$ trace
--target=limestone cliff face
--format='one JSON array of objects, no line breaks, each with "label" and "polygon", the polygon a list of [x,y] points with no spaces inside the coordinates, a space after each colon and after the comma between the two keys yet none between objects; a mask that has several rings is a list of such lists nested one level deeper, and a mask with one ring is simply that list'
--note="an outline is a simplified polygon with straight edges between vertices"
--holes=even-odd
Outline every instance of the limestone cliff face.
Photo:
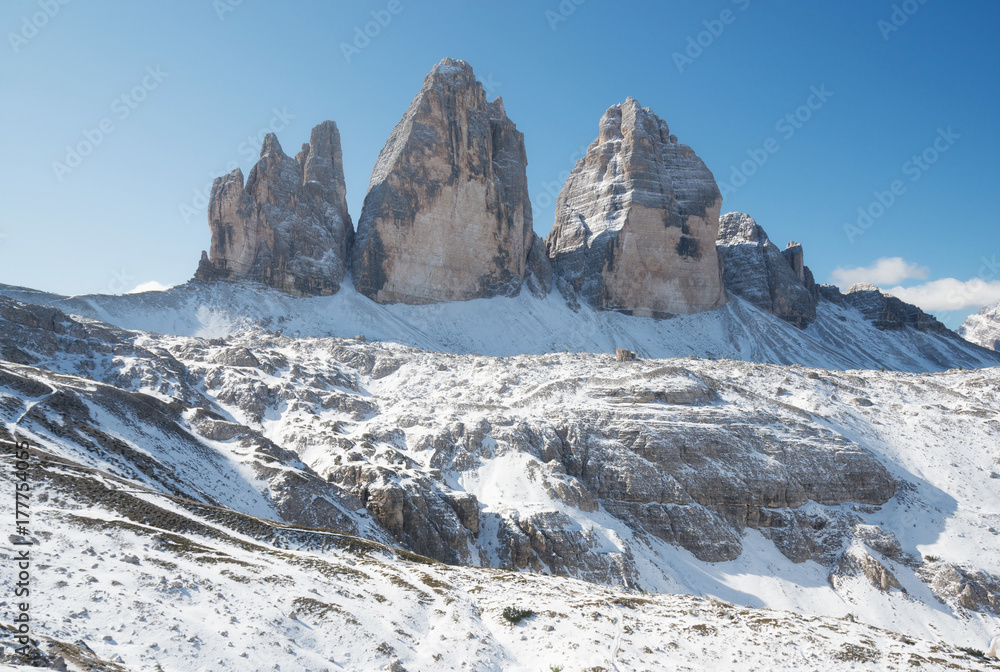
[{"label": "limestone cliff face", "polygon": [[726,302],[721,266],[715,244],[722,197],[711,172],[689,147],[678,143],[665,122],[630,97],[625,103],[610,107],[600,121],[600,135],[573,169],[557,200],[555,226],[545,242],[556,274],[596,308],[649,316],[714,310]]},{"label": "limestone cliff face", "polygon": [[726,289],[736,295],[800,328],[804,328],[816,319],[816,310],[819,297],[810,270],[805,266],[802,245],[792,242],[782,251],[770,241],[765,231],[748,215],[732,211],[721,217],[717,245],[724,267],[724,277]]},{"label": "limestone cliff face", "polygon": [[419,93],[391,134],[376,163],[359,222],[357,241],[351,256],[351,269],[356,289],[375,301],[417,304],[518,294],[521,288],[534,236],[525,170],[527,163],[523,135],[507,117],[501,98],[487,103],[485,92],[467,63],[445,58],[427,76]]},{"label": "limestone cliff face", "polygon": [[328,295],[337,292],[346,272],[348,251],[353,235],[353,224],[348,213],[339,132],[334,122],[326,121],[312,129],[310,141],[294,159],[284,153],[274,134],[268,134],[264,140],[259,161],[252,169],[245,185],[240,169],[215,180],[210,197],[209,220],[212,236],[210,254],[204,254],[195,277],[204,280],[246,280],[260,282],[295,295]]}]

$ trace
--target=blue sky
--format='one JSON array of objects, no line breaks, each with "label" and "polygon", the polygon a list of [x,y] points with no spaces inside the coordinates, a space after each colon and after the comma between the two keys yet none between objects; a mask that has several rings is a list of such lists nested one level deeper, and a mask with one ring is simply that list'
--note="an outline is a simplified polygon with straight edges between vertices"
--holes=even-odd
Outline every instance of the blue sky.
[{"label": "blue sky", "polygon": [[[247,173],[255,161],[261,132],[273,127],[287,153],[294,154],[317,122],[333,118],[341,128],[350,211],[356,223],[377,154],[434,63],[447,56],[468,60],[491,95],[503,95],[508,114],[525,135],[536,230],[543,236],[552,228],[554,196],[576,158],[595,136],[604,109],[632,95],[668,122],[673,132],[703,158],[726,193],[723,209],[751,213],[779,246],[792,239],[801,242],[818,281],[873,280],[943,317],[950,326],[982,304],[1000,299],[1000,239],[997,235],[1000,170],[1000,54],[995,43],[1000,23],[998,0],[847,0],[835,3],[794,0],[715,0],[703,2],[404,0],[362,2],[152,1],[8,0],[1,8],[0,116],[6,148],[0,191],[1,282],[65,293],[124,292],[143,282],[178,284],[190,278],[209,239],[204,196],[212,178],[237,164]],[[345,46],[380,17],[382,23],[363,47],[345,55]],[[89,139],[95,149],[77,162],[66,149]]]}]

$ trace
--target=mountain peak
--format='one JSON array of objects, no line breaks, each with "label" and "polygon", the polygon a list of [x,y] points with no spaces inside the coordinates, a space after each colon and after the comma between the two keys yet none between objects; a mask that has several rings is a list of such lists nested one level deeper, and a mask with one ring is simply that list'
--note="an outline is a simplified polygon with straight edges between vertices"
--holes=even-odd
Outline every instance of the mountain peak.
[{"label": "mountain peak", "polygon": [[488,104],[485,93],[467,63],[446,58],[433,68],[405,114],[393,130],[376,163],[358,225],[358,234],[351,261],[354,287],[376,302],[428,303],[516,295],[526,277],[528,258],[534,239],[526,173],[527,159],[523,136],[506,114],[501,99]]},{"label": "mountain peak", "polygon": [[716,249],[721,195],[711,172],[689,147],[676,144],[665,121],[630,97],[626,102],[611,106],[600,119],[598,138],[570,173],[556,204],[556,222],[545,243],[557,274],[594,307],[640,315],[664,315],[712,310],[726,303],[721,266]]}]

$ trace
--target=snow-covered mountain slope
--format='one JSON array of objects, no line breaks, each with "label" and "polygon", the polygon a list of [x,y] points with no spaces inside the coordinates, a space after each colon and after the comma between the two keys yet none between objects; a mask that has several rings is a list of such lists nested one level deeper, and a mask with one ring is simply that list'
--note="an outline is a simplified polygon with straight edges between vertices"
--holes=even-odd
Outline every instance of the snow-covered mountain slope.
[{"label": "snow-covered mountain slope", "polygon": [[[296,672],[393,670],[440,672],[463,669],[504,672],[551,670],[854,670],[858,669],[995,670],[1000,666],[957,648],[976,641],[913,637],[842,619],[755,608],[697,596],[644,594],[560,577],[443,565],[330,531],[291,527],[148,491],[102,472],[84,469],[36,451],[32,456],[34,596],[30,613],[43,662],[73,671],[143,672],[157,670],[176,672],[268,670]],[[13,660],[9,630],[0,629],[0,659]],[[13,498],[12,479],[0,479],[0,498]],[[25,669],[0,663],[0,669]]]},{"label": "snow-covered mountain slope", "polygon": [[975,314],[968,317],[958,330],[959,334],[967,340],[988,349],[1000,350],[1000,303],[985,307]]},{"label": "snow-covered mountain slope", "polygon": [[924,639],[981,647],[1000,626],[1000,562],[995,553],[1000,527],[1000,390],[996,369],[923,374],[852,370],[840,372],[790,366],[692,358],[619,362],[607,354],[556,353],[502,357],[442,353],[356,339],[289,337],[256,328],[216,339],[137,333],[6,300],[0,303],[0,417],[8,431],[30,439],[52,454],[127,480],[131,485],[285,523],[351,531],[457,564],[515,568],[531,574],[556,574],[659,593],[688,593],[761,608],[790,609],[815,616],[846,617]]},{"label": "snow-covered mountain slope", "polygon": [[418,306],[378,304],[355,292],[348,280],[340,292],[330,297],[298,298],[258,285],[194,282],[165,291],[137,294],[66,297],[1,285],[0,294],[25,302],[44,305],[130,329],[185,336],[222,337],[255,326],[295,336],[309,337],[365,335],[369,340],[389,341],[433,351],[504,356],[553,352],[612,352],[619,346],[651,358],[698,356],[838,369],[865,368],[916,372],[1000,365],[1000,355],[970,344],[951,332],[942,335],[910,329],[879,331],[856,310],[821,300],[816,322],[803,332],[733,296],[721,310],[660,320],[597,311],[585,306],[570,306],[557,291],[541,299],[524,290],[520,296]]}]

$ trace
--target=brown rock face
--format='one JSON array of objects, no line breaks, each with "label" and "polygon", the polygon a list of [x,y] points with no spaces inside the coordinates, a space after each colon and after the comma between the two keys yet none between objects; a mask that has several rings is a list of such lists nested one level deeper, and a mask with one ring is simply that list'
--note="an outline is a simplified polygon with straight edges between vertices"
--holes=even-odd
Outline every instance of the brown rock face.
[{"label": "brown rock face", "polygon": [[348,250],[353,237],[353,225],[347,209],[339,130],[334,122],[326,121],[312,129],[310,141],[294,159],[284,153],[274,133],[265,137],[259,161],[251,171],[245,185],[240,169],[215,180],[210,197],[209,220],[212,236],[210,255],[204,253],[195,277],[204,280],[246,280],[260,282],[295,295],[330,295],[338,290],[346,272]]},{"label": "brown rock face", "polygon": [[689,147],[677,143],[664,121],[629,97],[626,102],[609,108],[600,121],[600,135],[573,169],[557,200],[555,226],[545,242],[556,273],[596,308],[642,315],[693,313],[717,308],[726,303],[721,266],[715,245],[722,197],[711,172]]},{"label": "brown rock face", "polygon": [[469,64],[447,58],[435,66],[378,157],[359,222],[357,242],[351,256],[351,269],[356,289],[377,302],[418,304],[518,294],[523,280],[533,239],[531,212],[525,170],[527,164],[523,136],[507,117],[501,98],[489,103]]}]

